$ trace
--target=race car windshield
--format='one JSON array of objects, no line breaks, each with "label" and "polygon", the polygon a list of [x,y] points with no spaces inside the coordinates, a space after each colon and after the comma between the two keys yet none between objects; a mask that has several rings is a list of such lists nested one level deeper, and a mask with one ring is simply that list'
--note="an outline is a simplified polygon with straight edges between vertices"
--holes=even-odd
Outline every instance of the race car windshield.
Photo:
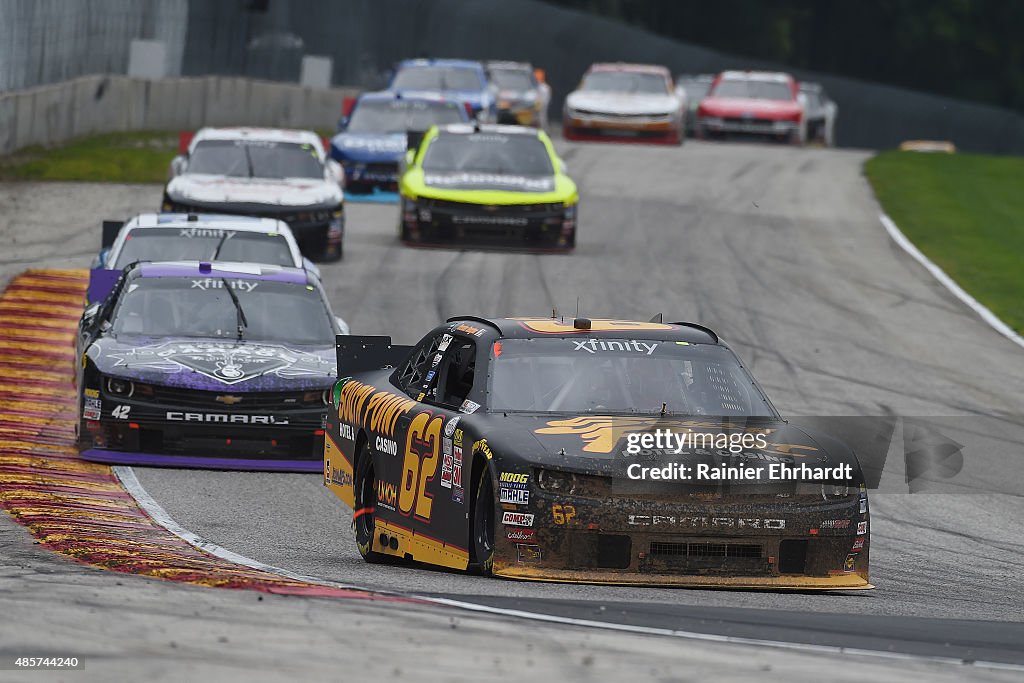
[{"label": "race car windshield", "polygon": [[329,311],[318,290],[303,284],[235,278],[212,273],[208,276],[189,278],[139,278],[128,284],[112,315],[113,335],[159,337],[168,336],[202,338],[238,338],[238,310],[225,288],[225,281],[231,286],[245,315],[244,339],[250,341],[271,341],[310,345],[334,345],[334,330]]},{"label": "race car windshield", "polygon": [[456,91],[475,91],[483,88],[479,72],[475,69],[464,67],[416,66],[401,69],[397,74],[391,87],[394,90]]},{"label": "race car windshield", "polygon": [[732,352],[721,346],[651,340],[578,338],[508,339],[497,342],[492,351],[493,358],[489,410],[505,412],[554,413],[598,412],[603,413],[771,417],[776,414]]},{"label": "race car windshield", "polygon": [[430,144],[425,154],[423,165],[424,171],[445,173],[452,172],[475,172],[499,174],[538,175],[552,175],[554,171],[547,148],[539,139],[531,135],[510,135],[482,133],[468,135],[441,133]]},{"label": "race car windshield", "polygon": [[793,99],[793,95],[788,85],[782,82],[747,79],[727,79],[721,81],[711,94],[716,97],[724,97],[777,100],[788,101]]},{"label": "race car windshield", "polygon": [[435,125],[463,122],[465,118],[459,104],[452,102],[431,102],[400,100],[386,101],[366,100],[359,103],[355,109],[345,132],[352,133],[404,133],[408,131],[424,131]]},{"label": "race car windshield", "polygon": [[208,140],[198,143],[190,155],[186,173],[275,179],[292,178],[324,178],[324,170],[315,149],[309,143],[293,143],[270,141],[238,140]]},{"label": "race car windshield", "polygon": [[297,266],[285,237],[279,233],[243,232],[217,228],[148,228],[130,232],[114,262],[108,267],[119,270],[136,261],[168,261],[217,260],[288,266]]},{"label": "race car windshield", "polygon": [[654,73],[615,71],[597,71],[588,74],[583,81],[581,90],[588,91],[627,93],[662,94],[668,93],[668,84],[664,76]]},{"label": "race car windshield", "polygon": [[490,72],[492,81],[497,85],[499,89],[517,92],[525,92],[534,89],[536,86],[534,82],[533,75],[528,71],[508,69],[494,69]]}]

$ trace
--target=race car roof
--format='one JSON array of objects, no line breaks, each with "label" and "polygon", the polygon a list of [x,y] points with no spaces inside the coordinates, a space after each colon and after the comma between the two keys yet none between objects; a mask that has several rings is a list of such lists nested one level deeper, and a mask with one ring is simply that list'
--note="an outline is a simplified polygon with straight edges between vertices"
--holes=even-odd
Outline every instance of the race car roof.
[{"label": "race car roof", "polygon": [[419,58],[404,60],[398,63],[398,68],[423,66],[460,67],[465,67],[477,69],[484,69],[482,63],[478,61],[462,59],[438,58]]},{"label": "race car roof", "polygon": [[527,62],[503,61],[489,61],[484,65],[489,69],[502,70],[533,71],[533,65]]},{"label": "race car roof", "polygon": [[491,327],[503,338],[534,338],[581,335],[602,338],[628,338],[708,344],[719,344],[720,340],[714,331],[693,323],[664,323],[631,321],[611,319],[586,319],[586,323],[579,324],[572,318],[484,318],[468,316],[458,316],[448,319],[448,323],[464,323],[470,326],[483,324]]},{"label": "race car roof", "polygon": [[592,72],[599,71],[617,71],[647,73],[653,73],[669,75],[669,70],[664,66],[660,65],[629,63],[615,62],[617,63],[596,63],[592,64],[588,71]]},{"label": "race car roof", "polygon": [[438,103],[449,103],[459,105],[458,101],[444,96],[440,93],[428,91],[411,91],[398,92],[396,91],[381,91],[367,92],[360,95],[358,99],[361,101],[365,100],[374,101],[392,101],[397,100],[417,102],[418,101]]},{"label": "race car roof", "polygon": [[124,230],[133,230],[151,228],[164,228],[168,227],[226,229],[238,232],[255,232],[264,233],[271,232],[292,233],[286,222],[274,219],[249,216],[238,216],[227,214],[202,214],[165,213],[146,213],[137,215],[125,223]]},{"label": "race car roof", "polygon": [[177,262],[144,262],[137,265],[134,269],[135,276],[145,278],[159,278],[190,277],[205,278],[230,277],[234,279],[275,281],[299,284],[311,284],[309,273],[303,269],[250,263],[222,262],[175,261]]},{"label": "race car roof", "polygon": [[726,71],[721,74],[722,80],[754,80],[774,82],[789,83],[794,80],[792,76],[786,73],[782,72],[752,71]]},{"label": "race car roof", "polygon": [[320,138],[314,132],[306,130],[249,127],[235,127],[217,128],[205,127],[196,132],[189,147],[190,152],[194,149],[196,144],[205,140],[247,140],[301,144],[310,144],[322,152],[322,146]]}]

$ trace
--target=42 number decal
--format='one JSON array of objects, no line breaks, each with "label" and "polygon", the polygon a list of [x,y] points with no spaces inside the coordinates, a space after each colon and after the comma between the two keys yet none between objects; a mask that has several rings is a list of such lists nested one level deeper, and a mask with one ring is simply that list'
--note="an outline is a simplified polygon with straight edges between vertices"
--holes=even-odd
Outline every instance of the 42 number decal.
[{"label": "42 number decal", "polygon": [[426,485],[434,476],[438,468],[442,426],[444,421],[442,416],[433,416],[429,413],[420,413],[413,418],[407,432],[402,476],[398,499],[399,510],[406,516],[413,514],[416,518],[429,522],[432,510],[433,496],[426,492]]},{"label": "42 number decal", "polygon": [[131,407],[132,406],[126,405],[117,405],[111,412],[111,416],[118,419],[128,419]]}]

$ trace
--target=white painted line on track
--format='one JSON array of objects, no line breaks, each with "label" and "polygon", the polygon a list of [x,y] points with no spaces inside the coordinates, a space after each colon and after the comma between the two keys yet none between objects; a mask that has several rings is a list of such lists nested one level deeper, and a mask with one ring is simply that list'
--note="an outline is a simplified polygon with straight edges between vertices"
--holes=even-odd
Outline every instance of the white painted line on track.
[{"label": "white painted line on track", "polygon": [[879,216],[881,222],[892,239],[907,253],[923,266],[944,286],[955,296],[974,311],[991,327],[1017,345],[1024,349],[1024,339],[986,307],[961,288],[956,282],[924,254],[909,240],[888,215],[882,212]]},{"label": "white painted line on track", "polygon": [[180,526],[148,493],[138,480],[132,468],[125,466],[113,466],[112,470],[125,489],[157,524],[197,548],[232,563],[276,574],[289,579],[325,586],[414,599],[420,601],[485,614],[643,635],[666,636],[698,641],[743,645],[830,655],[868,656],[878,658],[1024,672],[1024,665],[909,654],[875,650],[758,639],[581,619],[491,606],[458,600],[379,590],[300,574],[260,562],[222,547]]}]

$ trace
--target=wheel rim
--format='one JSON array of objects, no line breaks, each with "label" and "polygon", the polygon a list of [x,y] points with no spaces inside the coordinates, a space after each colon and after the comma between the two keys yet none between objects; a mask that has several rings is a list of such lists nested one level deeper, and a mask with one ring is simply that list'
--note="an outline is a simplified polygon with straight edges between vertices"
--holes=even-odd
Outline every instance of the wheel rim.
[{"label": "wheel rim", "polygon": [[492,486],[487,472],[483,471],[482,479],[477,498],[476,513],[475,538],[481,561],[494,550],[494,510]]},{"label": "wheel rim", "polygon": [[[376,491],[374,485],[374,472],[372,463],[364,468],[356,495],[356,525],[357,537],[363,540],[372,539],[374,531],[374,514],[376,502]],[[373,457],[368,453],[364,453],[362,457],[367,458]]]}]

